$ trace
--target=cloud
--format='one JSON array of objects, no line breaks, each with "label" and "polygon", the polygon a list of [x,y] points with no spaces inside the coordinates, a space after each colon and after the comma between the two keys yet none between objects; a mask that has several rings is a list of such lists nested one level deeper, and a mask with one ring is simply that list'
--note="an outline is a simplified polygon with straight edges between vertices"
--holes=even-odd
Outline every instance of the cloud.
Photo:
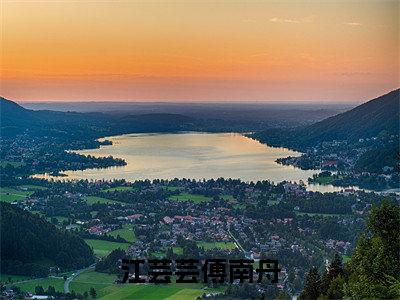
[{"label": "cloud", "polygon": [[311,17],[307,17],[299,19],[288,19],[284,18],[274,17],[268,20],[271,22],[276,23],[291,23],[295,24],[304,23],[310,23],[314,22],[314,16],[309,16]]},{"label": "cloud", "polygon": [[256,23],[256,20],[255,19],[247,18],[245,19],[243,19],[242,22],[247,23]]},{"label": "cloud", "polygon": [[269,20],[270,22],[279,23],[301,23],[297,20],[293,19],[285,19],[274,17]]},{"label": "cloud", "polygon": [[346,25],[351,26],[361,26],[364,24],[357,22],[345,22],[342,24]]}]

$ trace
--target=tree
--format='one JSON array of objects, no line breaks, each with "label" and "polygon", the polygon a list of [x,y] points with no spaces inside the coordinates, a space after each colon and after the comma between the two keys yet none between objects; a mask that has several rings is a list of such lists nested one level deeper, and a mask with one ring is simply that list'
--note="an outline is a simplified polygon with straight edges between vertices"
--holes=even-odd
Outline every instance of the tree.
[{"label": "tree", "polygon": [[326,269],[322,278],[321,285],[321,294],[326,294],[331,284],[331,283],[336,277],[345,275],[344,274],[342,260],[341,256],[337,253],[335,253],[334,258]]},{"label": "tree", "polygon": [[46,291],[47,295],[54,296],[56,294],[56,290],[55,290],[54,286],[48,286],[47,293]]},{"label": "tree", "polygon": [[333,279],[330,283],[330,284],[326,293],[326,297],[329,299],[334,299],[334,300],[338,299],[342,299],[344,296],[343,287],[345,282],[344,278],[340,275],[339,275]]},{"label": "tree", "polygon": [[275,300],[290,300],[291,298],[286,292],[282,291],[280,291],[276,297]]},{"label": "tree", "polygon": [[91,287],[89,292],[90,296],[94,299],[96,298],[97,294],[96,290],[92,287]]},{"label": "tree", "polygon": [[86,290],[83,294],[84,299],[87,300],[89,295],[88,296],[88,292]]},{"label": "tree", "polygon": [[44,288],[41,286],[36,286],[35,289],[35,294],[38,295],[44,295],[45,293]]},{"label": "tree", "polygon": [[400,297],[400,258],[398,254],[400,253],[400,205],[384,200],[379,207],[373,207],[369,216],[367,223],[367,230],[360,238],[348,264],[349,273],[350,273],[348,282],[345,288],[347,296],[361,298],[396,298]]},{"label": "tree", "polygon": [[307,275],[306,279],[306,283],[304,288],[299,297],[299,299],[316,299],[320,296],[321,292],[321,279],[319,274],[317,268],[313,267],[309,272]]}]

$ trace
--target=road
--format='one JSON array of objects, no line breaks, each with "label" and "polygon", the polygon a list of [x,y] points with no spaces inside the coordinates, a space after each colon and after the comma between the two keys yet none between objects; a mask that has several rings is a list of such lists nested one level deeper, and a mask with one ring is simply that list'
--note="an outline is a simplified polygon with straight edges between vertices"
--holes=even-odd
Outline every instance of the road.
[{"label": "road", "polygon": [[83,272],[87,270],[92,269],[94,268],[96,264],[95,263],[86,268],[75,271],[70,277],[68,277],[64,283],[64,293],[69,293],[69,286],[73,279]]},{"label": "road", "polygon": [[234,239],[235,243],[240,250],[244,252],[245,252],[244,248],[242,247],[238,241],[230,231],[229,227],[228,226],[228,230],[227,230],[230,236]]}]

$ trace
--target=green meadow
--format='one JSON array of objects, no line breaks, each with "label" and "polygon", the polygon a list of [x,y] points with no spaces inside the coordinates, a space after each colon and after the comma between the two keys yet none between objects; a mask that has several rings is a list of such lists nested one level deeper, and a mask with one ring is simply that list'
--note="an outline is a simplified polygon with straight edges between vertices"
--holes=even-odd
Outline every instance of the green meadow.
[{"label": "green meadow", "polygon": [[105,198],[94,196],[87,196],[83,199],[89,204],[99,204],[97,203],[104,204],[114,204],[123,203],[121,202]]},{"label": "green meadow", "polygon": [[197,242],[198,247],[204,248],[206,250],[212,249],[216,248],[224,250],[232,250],[236,248],[236,246],[234,242],[204,242],[200,241],[202,242]]},{"label": "green meadow", "polygon": [[32,278],[31,277],[23,275],[12,275],[4,274],[0,273],[0,282],[7,283],[11,282],[10,281],[10,279],[12,283],[20,281],[28,280]]},{"label": "green meadow", "polygon": [[199,203],[209,201],[211,200],[211,198],[203,195],[197,194],[184,193],[180,193],[180,194],[172,196],[169,197],[170,200],[185,201],[191,201],[195,203]]},{"label": "green meadow", "polygon": [[158,299],[181,300],[193,300],[205,293],[212,292],[223,291],[223,289],[205,289],[202,283],[184,284],[179,284],[174,282],[175,278],[172,278],[172,283],[163,285],[143,284],[115,284],[116,275],[100,273],[93,270],[89,270],[80,274],[71,282],[70,289],[78,293],[82,294],[86,291],[88,292],[92,286],[97,291],[97,299],[107,300],[108,299],[141,299],[145,300]]},{"label": "green meadow", "polygon": [[90,270],[83,272],[73,279],[70,285],[70,290],[82,294],[86,291],[89,292],[90,288],[92,287],[96,289],[97,295],[98,297],[106,295],[106,293],[102,293],[101,290],[108,287],[113,285],[117,277],[115,275],[104,273],[97,272],[93,270]]},{"label": "green meadow", "polygon": [[46,292],[47,288],[48,290],[48,286],[53,286],[57,292],[63,292],[64,290],[64,282],[63,278],[60,278],[48,277],[46,278],[45,278],[29,280],[25,282],[19,282],[12,285],[14,285],[19,287],[23,291],[28,292],[35,293],[35,287],[38,286],[42,286]]},{"label": "green meadow", "polygon": [[228,201],[232,201],[236,199],[234,198],[233,195],[224,194],[220,196],[223,200]]},{"label": "green meadow", "polygon": [[29,196],[34,193],[31,191],[26,191],[13,188],[5,187],[0,187],[0,201],[9,202],[9,203],[26,199]]},{"label": "green meadow", "polygon": [[108,192],[121,191],[134,190],[135,188],[136,187],[124,186],[119,186],[115,187],[104,189],[101,191]]},{"label": "green meadow", "polygon": [[102,240],[92,239],[85,239],[85,241],[89,246],[93,248],[94,254],[97,256],[102,257],[106,256],[114,250],[120,248],[124,250],[125,250],[129,247],[129,243],[121,243]]},{"label": "green meadow", "polygon": [[173,191],[180,190],[180,188],[179,187],[171,186],[163,186],[164,189],[169,191]]},{"label": "green meadow", "polygon": [[128,224],[124,224],[122,228],[110,232],[110,233],[107,234],[110,235],[114,237],[117,237],[118,235],[123,238],[127,241],[129,242],[133,242],[136,240],[133,228],[133,226]]},{"label": "green meadow", "polygon": [[40,190],[46,190],[49,188],[37,185],[21,185],[16,187],[18,188],[18,189],[31,191]]}]

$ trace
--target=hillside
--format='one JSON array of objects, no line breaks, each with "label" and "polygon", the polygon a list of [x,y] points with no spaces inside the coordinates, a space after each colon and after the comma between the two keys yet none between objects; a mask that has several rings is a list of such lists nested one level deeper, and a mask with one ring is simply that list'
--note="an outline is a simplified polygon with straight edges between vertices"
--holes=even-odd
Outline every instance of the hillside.
[{"label": "hillside", "polygon": [[85,243],[81,238],[75,236],[70,233],[61,231],[54,226],[38,216],[25,211],[8,203],[0,202],[1,220],[0,219],[1,239],[1,267],[2,273],[11,274],[41,276],[46,276],[50,266],[57,266],[64,270],[72,269],[76,269],[87,266],[94,262],[93,252]]},{"label": "hillside", "polygon": [[314,146],[324,141],[341,140],[357,140],[363,138],[368,138],[376,136],[383,131],[393,135],[399,135],[399,105],[400,107],[399,89],[398,89],[377,98],[376,98],[345,112],[326,119],[306,127],[292,130],[273,130],[263,131],[255,134],[254,137],[262,141],[272,145],[283,146],[287,146],[299,149],[303,149],[310,146]]}]

